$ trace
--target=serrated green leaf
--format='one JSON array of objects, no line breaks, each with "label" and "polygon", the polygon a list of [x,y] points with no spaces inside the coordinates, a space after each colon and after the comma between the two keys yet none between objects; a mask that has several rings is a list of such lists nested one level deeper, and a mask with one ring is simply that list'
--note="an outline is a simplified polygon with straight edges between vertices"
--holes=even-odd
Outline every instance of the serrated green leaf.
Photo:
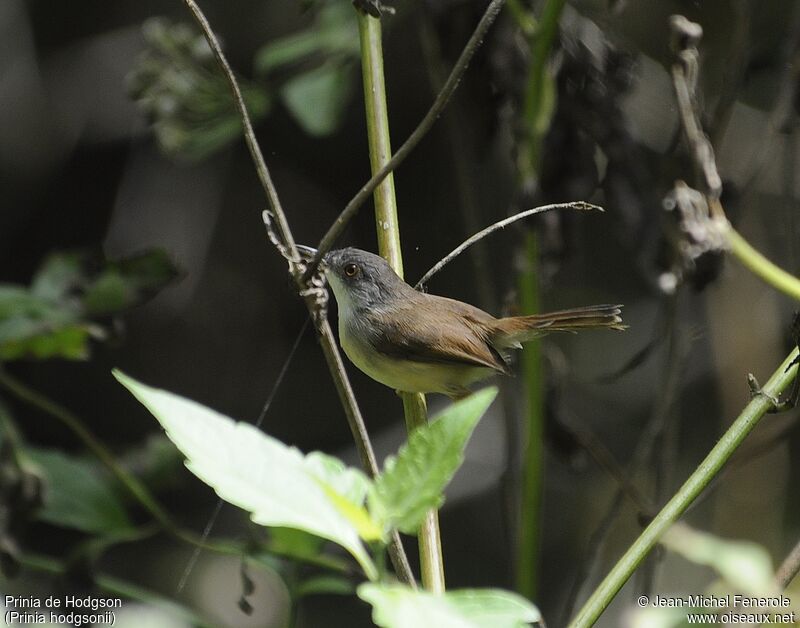
[{"label": "serrated green leaf", "polygon": [[358,469],[347,466],[339,459],[321,452],[309,452],[306,458],[306,463],[310,471],[342,497],[355,504],[363,504],[366,496],[370,481],[363,472]]},{"label": "serrated green leaf", "polygon": [[383,540],[384,536],[384,531],[380,524],[373,519],[370,514],[364,506],[356,504],[341,496],[329,487],[323,486],[326,494],[339,512],[353,525],[362,539],[368,542]]},{"label": "serrated green leaf", "polygon": [[325,492],[326,482],[319,477],[319,462],[309,463],[299,450],[285,445],[249,424],[239,423],[200,404],[171,393],[144,385],[118,371],[114,371],[115,377],[154,414],[166,431],[168,436],[185,455],[187,468],[215,490],[221,498],[249,512],[254,522],[262,525],[297,528],[337,543],[349,551],[357,560],[369,578],[376,578],[377,572],[362,543],[355,526],[341,514]]},{"label": "serrated green leaf", "polygon": [[374,521],[363,506],[370,482],[364,473],[357,469],[348,467],[338,459],[320,452],[311,452],[306,457],[306,462],[310,471],[323,482],[323,487],[326,493],[339,512],[349,520],[357,529],[361,538],[367,541],[380,540],[384,534],[378,523]]},{"label": "serrated green leaf", "polygon": [[382,522],[387,529],[394,527],[405,533],[415,533],[428,509],[439,507],[443,500],[443,491],[463,461],[463,451],[478,421],[497,395],[497,388],[487,388],[451,405],[428,425],[416,429],[409,437],[408,443],[401,448],[396,458],[388,457],[384,470],[375,481],[369,493],[369,510],[375,520]]},{"label": "serrated green leaf", "polygon": [[329,135],[339,127],[346,111],[353,84],[353,64],[331,61],[292,78],[283,85],[280,91],[281,98],[289,111],[307,134],[319,137]]},{"label": "serrated green leaf", "polygon": [[26,448],[25,453],[39,470],[44,480],[44,495],[43,506],[37,513],[37,518],[57,526],[72,528],[88,533],[113,534],[131,529],[131,523],[120,500],[112,488],[112,484],[95,462],[51,450]]},{"label": "serrated green leaf", "polygon": [[416,591],[404,585],[365,583],[357,588],[358,597],[373,605],[373,623],[383,628],[519,628],[541,620],[541,615],[535,606],[517,594],[497,589],[477,589],[449,591],[442,596],[422,591]]}]

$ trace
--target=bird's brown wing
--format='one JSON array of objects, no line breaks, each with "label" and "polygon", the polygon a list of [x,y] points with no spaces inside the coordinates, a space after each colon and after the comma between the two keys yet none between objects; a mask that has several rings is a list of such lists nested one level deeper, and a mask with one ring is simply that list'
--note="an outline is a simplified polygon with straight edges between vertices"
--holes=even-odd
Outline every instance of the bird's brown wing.
[{"label": "bird's brown wing", "polygon": [[[381,332],[373,339],[374,348],[387,356],[418,362],[447,363],[490,368],[505,374],[510,372],[502,356],[490,343],[479,318],[492,317],[473,306],[431,295],[419,295],[424,297],[403,308],[402,316],[393,316],[390,324],[382,321],[380,325]],[[445,302],[436,304],[433,300]],[[458,306],[465,306],[461,312]]]}]

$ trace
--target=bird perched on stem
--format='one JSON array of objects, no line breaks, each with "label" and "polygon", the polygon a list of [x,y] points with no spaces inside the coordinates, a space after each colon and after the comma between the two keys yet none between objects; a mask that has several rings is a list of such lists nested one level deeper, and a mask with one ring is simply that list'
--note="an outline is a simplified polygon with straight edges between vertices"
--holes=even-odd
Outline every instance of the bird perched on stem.
[{"label": "bird perched on stem", "polygon": [[338,304],[340,342],[349,359],[362,371],[377,381],[402,392],[441,393],[455,399],[470,394],[469,386],[496,373],[511,374],[506,359],[509,350],[520,348],[523,343],[553,331],[573,331],[601,328],[625,330],[621,317],[621,305],[597,305],[535,315],[497,318],[467,303],[417,291],[400,278],[382,257],[356,248],[332,250],[323,258],[322,268]]}]

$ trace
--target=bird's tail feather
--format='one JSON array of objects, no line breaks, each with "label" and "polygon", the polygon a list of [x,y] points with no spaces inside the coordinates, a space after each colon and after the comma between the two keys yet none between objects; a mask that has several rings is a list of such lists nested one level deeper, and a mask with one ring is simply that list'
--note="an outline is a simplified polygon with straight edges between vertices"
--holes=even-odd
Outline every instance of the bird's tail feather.
[{"label": "bird's tail feather", "polygon": [[576,332],[583,329],[592,329],[603,328],[623,330],[628,327],[622,323],[621,310],[623,305],[610,305],[604,304],[534,315],[525,316],[509,317],[497,320],[495,328],[494,344],[501,347],[512,347],[551,332],[558,331]]}]

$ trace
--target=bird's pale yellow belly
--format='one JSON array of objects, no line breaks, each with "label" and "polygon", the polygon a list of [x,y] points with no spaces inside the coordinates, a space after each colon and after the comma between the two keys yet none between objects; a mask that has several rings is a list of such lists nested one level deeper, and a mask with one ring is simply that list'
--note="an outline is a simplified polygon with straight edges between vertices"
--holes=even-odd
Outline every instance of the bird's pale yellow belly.
[{"label": "bird's pale yellow belly", "polygon": [[469,385],[493,375],[493,370],[485,367],[473,367],[465,365],[428,362],[420,362],[392,358],[371,349],[354,334],[350,333],[347,326],[340,322],[339,331],[341,344],[347,356],[359,369],[378,382],[399,391],[424,393],[435,392],[451,395],[461,395]]}]

